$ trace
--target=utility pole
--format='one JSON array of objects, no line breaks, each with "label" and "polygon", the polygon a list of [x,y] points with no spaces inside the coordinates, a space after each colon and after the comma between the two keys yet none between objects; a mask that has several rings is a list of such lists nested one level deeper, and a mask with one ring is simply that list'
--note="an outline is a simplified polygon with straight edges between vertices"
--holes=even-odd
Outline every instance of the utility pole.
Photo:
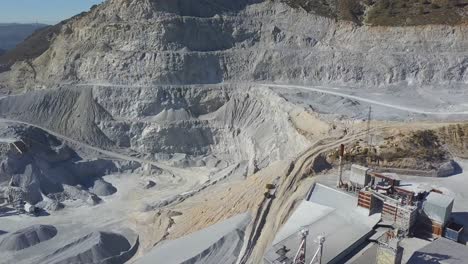
[{"label": "utility pole", "polygon": [[344,150],[344,145],[342,144],[340,145],[339,154],[339,175],[337,183],[337,187],[340,188],[343,186],[342,176],[343,172],[343,168]]},{"label": "utility pole", "polygon": [[368,144],[369,148],[372,144],[372,138],[370,133],[371,125],[372,112],[372,108],[370,105],[369,107],[367,121],[367,130]]},{"label": "utility pole", "polygon": [[369,106],[369,108],[367,120],[367,138],[368,142],[367,143],[368,147],[367,158],[367,166],[369,166],[371,162],[371,157],[370,155],[372,146],[372,142],[371,127],[372,110],[372,106]]}]

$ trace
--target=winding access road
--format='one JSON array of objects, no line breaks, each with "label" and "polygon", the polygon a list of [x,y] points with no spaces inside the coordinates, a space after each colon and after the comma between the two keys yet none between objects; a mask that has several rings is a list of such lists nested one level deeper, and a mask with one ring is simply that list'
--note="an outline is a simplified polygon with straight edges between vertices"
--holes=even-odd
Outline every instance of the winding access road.
[{"label": "winding access road", "polygon": [[[240,264],[253,263],[261,263],[264,253],[262,246],[272,244],[275,234],[279,231],[280,225],[277,223],[284,223],[287,218],[298,201],[302,200],[307,195],[298,189],[298,186],[302,184],[304,179],[309,176],[315,174],[313,166],[315,160],[321,155],[329,151],[338,149],[341,144],[348,144],[359,139],[363,138],[367,135],[367,131],[361,131],[347,135],[341,138],[326,138],[319,140],[309,148],[297,156],[293,163],[292,169],[285,175],[281,175],[275,194],[274,198],[265,198],[254,215],[254,219],[250,233],[246,238],[247,248],[241,258]],[[373,128],[373,130],[385,128],[387,126],[380,126],[377,128]]]},{"label": "winding access road", "polygon": [[396,104],[392,104],[367,98],[361,96],[351,95],[343,92],[337,91],[333,91],[326,87],[322,86],[307,86],[297,85],[275,84],[260,84],[261,86],[268,87],[272,87],[286,89],[297,89],[310,91],[325,94],[346,98],[371,104],[404,111],[412,113],[427,115],[438,116],[468,115],[468,111],[429,111],[421,109],[409,107],[401,105]]},{"label": "winding access road", "polygon": [[375,105],[407,112],[417,114],[442,117],[447,116],[461,116],[468,115],[468,110],[464,111],[433,111],[402,105],[390,103],[383,101],[368,98],[361,96],[354,95],[341,91],[339,87],[316,86],[312,86],[289,84],[263,83],[253,82],[238,82],[234,83],[228,82],[215,84],[169,85],[128,85],[105,83],[91,83],[69,84],[67,85],[71,85],[83,87],[89,86],[90,87],[109,87],[124,88],[122,87],[131,88],[146,88],[159,86],[163,86],[168,88],[172,87],[189,86],[207,86],[211,87],[219,85],[230,85],[234,84],[252,86],[258,85],[264,87],[288,89],[289,90],[296,90],[298,89],[335,96],[346,98]]}]

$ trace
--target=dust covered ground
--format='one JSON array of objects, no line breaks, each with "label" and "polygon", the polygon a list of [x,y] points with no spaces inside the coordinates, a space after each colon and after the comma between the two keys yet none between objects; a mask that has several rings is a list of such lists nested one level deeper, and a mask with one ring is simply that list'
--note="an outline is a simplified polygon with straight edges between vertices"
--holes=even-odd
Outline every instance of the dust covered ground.
[{"label": "dust covered ground", "polygon": [[[347,97],[329,92],[337,89],[309,90],[304,87],[281,85],[248,85],[241,94],[227,85],[219,87],[147,88],[138,88],[140,93],[154,88],[167,93],[135,106],[131,100],[107,94],[114,91],[96,85],[87,92],[66,87],[57,90],[34,92],[34,103],[14,104],[30,93],[1,98],[0,107],[6,110],[1,121],[2,161],[2,189],[6,195],[12,188],[19,191],[19,197],[36,205],[40,211],[39,217],[16,213],[11,205],[3,204],[0,228],[4,241],[15,241],[14,233],[45,225],[57,229],[57,235],[20,250],[7,250],[2,254],[4,262],[31,263],[70,262],[83,260],[145,263],[145,255],[157,257],[164,248],[170,251],[182,245],[190,249],[182,257],[190,263],[217,263],[217,261],[259,263],[278,230],[315,181],[313,176],[333,168],[333,162],[326,157],[341,144],[349,146],[367,138],[367,124],[361,115],[370,104],[375,110],[371,131],[375,139],[410,131],[429,130],[438,131],[442,128],[459,123],[458,118],[465,114],[440,108],[449,118],[446,123],[440,121],[440,114],[431,114],[427,108],[402,101],[389,105],[375,97]],[[42,124],[31,118],[45,112],[40,98],[64,93],[78,93],[75,99],[57,97],[59,107],[92,107],[95,111],[92,118],[78,114],[77,119],[91,120],[93,127],[85,126],[80,132],[56,123]],[[109,241],[120,240],[120,246],[111,253],[94,254],[90,252],[107,252],[113,245],[102,245],[93,241]],[[11,142],[24,141],[28,149],[21,154],[11,147]],[[100,129],[102,137],[98,142],[89,139],[95,126]],[[273,196],[265,196],[267,184],[276,185]],[[160,113],[153,117],[146,105],[159,108]],[[402,121],[409,116],[417,120],[410,126]],[[196,236],[208,237],[202,244]],[[164,143],[150,145],[155,139]],[[271,108],[272,104],[281,104],[280,108]],[[50,190],[50,181],[58,188]],[[108,145],[107,141],[120,143]],[[30,114],[21,108],[29,109]]]}]

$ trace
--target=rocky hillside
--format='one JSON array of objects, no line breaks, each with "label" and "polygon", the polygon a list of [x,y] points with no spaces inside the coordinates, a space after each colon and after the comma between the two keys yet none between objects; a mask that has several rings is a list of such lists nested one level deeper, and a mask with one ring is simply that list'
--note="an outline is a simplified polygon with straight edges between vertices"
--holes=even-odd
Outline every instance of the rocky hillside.
[{"label": "rocky hillside", "polygon": [[448,147],[449,151],[455,155],[464,158],[468,158],[468,124],[455,124],[457,125],[452,125],[441,128],[438,132],[439,136],[442,140]]},{"label": "rocky hillside", "polygon": [[[450,84],[455,87],[467,81],[466,64],[467,28],[463,26],[429,25],[418,27],[393,27],[387,28],[362,26],[320,15],[276,1],[246,0],[232,2],[227,0],[207,1],[174,1],[170,3],[160,0],[111,0],[93,9],[88,13],[66,22],[47,50],[34,61],[14,64],[11,71],[0,75],[0,81],[4,87],[48,87],[65,82],[131,84],[202,84],[237,81],[282,82],[299,82],[355,86],[386,87],[393,85],[423,85]],[[457,5],[458,10],[465,7]],[[365,14],[371,14],[370,8]]]},{"label": "rocky hillside", "polygon": [[0,49],[7,50],[14,48],[18,43],[20,43],[37,30],[48,26],[44,24],[16,24],[0,23]]},{"label": "rocky hillside", "polygon": [[48,49],[58,33],[60,33],[63,25],[74,19],[76,19],[86,13],[83,13],[61,22],[55,25],[50,26],[39,24],[35,31],[32,32],[26,35],[11,48],[3,51],[0,50],[0,73],[2,72],[11,70],[11,66],[18,62],[24,62],[31,66],[30,62],[41,55]]},{"label": "rocky hillside", "polygon": [[[453,158],[466,158],[468,153],[467,124],[457,124],[455,125],[449,125],[433,128],[414,130],[406,128],[392,129],[385,132],[382,131],[372,136],[372,144],[370,147],[368,141],[361,139],[346,147],[345,162],[350,164],[355,163],[375,167],[381,170],[394,170],[398,172],[410,172],[414,174],[436,176],[446,176],[458,172],[459,166],[453,162]],[[338,165],[338,151],[334,150],[327,155],[327,160],[333,164]]]},{"label": "rocky hillside", "polygon": [[6,71],[10,70],[10,66],[19,61],[25,61],[29,62],[43,53],[48,49],[53,38],[58,32],[60,30],[61,24],[53,26],[47,26],[39,29],[22,41],[18,43],[16,47],[10,50],[0,53],[0,72]]},{"label": "rocky hillside", "polygon": [[333,18],[337,20],[347,20],[362,25],[362,24],[376,26],[410,26],[436,24],[445,24],[449,25],[464,24],[468,21],[467,10],[468,12],[468,1],[464,0],[385,0],[378,1],[374,0],[324,0],[320,1],[308,0],[285,0],[283,1],[294,7],[299,7],[309,12]]},{"label": "rocky hillside", "polygon": [[[23,126],[13,126],[6,129],[2,124],[0,128],[0,134],[13,132],[21,142],[23,153],[18,152],[13,148],[9,148],[7,144],[0,142],[0,149],[7,150],[0,152],[0,195],[19,201],[21,200],[35,205],[40,203],[44,207],[52,206],[56,210],[64,207],[59,202],[71,199],[79,199],[91,204],[96,204],[101,200],[98,196],[105,196],[113,194],[117,191],[112,185],[104,181],[101,177],[126,167],[129,163],[123,165],[111,160],[95,159],[89,159],[82,157],[66,144],[55,137],[39,129]],[[135,163],[127,167],[133,169],[137,168],[141,165]]]}]

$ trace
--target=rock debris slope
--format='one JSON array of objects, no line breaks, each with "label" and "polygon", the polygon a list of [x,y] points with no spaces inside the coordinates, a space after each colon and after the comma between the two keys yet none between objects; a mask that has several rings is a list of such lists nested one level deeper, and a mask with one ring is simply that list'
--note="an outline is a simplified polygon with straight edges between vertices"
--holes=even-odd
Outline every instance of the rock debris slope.
[{"label": "rock debris slope", "polygon": [[[96,195],[103,196],[111,195],[118,190],[113,186],[101,178],[107,174],[124,170],[128,164],[110,160],[92,158],[92,159],[83,158],[66,144],[46,132],[36,128],[21,126],[10,127],[14,132],[10,134],[16,136],[19,142],[24,143],[23,154],[11,148],[5,153],[0,162],[0,194],[8,198],[11,203],[27,202],[47,210],[52,210],[64,207],[59,203],[71,199],[77,199],[92,204],[98,203],[101,199]],[[140,165],[135,164],[134,169]]]},{"label": "rock debris slope", "polygon": [[26,248],[30,247],[42,242],[53,238],[57,234],[57,230],[55,227],[46,225],[36,225],[23,229],[19,230],[5,237],[0,243],[0,249],[7,251],[19,251]]},{"label": "rock debris slope", "polygon": [[[157,246],[139,261],[137,263],[142,264],[161,263],[163,262],[168,264],[187,263],[185,264],[196,263],[216,264],[219,263],[235,263],[240,253],[243,243],[245,228],[250,220],[250,216],[246,214],[242,214],[234,217],[205,229],[192,234],[177,240],[169,241]],[[177,253],[180,249],[185,249],[184,251]]]},{"label": "rock debris slope", "polygon": [[123,236],[118,234],[107,232],[96,231],[80,238],[62,247],[43,259],[40,263],[54,263],[58,264],[73,263],[121,263],[121,261],[112,260],[130,250],[131,246],[127,239]]},{"label": "rock debris slope", "polygon": [[[299,150],[305,149],[310,142],[296,130],[292,116],[305,108],[295,106],[268,89],[246,86],[217,85],[212,87],[189,86],[171,87],[83,87],[78,88],[63,87],[55,90],[37,91],[0,100],[1,116],[41,126],[58,132],[71,138],[106,149],[126,149],[150,159],[155,159],[164,155],[171,157],[179,153],[193,157],[198,164],[206,164],[219,159],[233,163],[247,161],[250,172],[265,167],[271,162],[291,157]],[[315,119],[312,114],[304,114],[308,122],[318,122],[317,135],[328,132],[328,125]]]},{"label": "rock debris slope", "polygon": [[111,144],[110,140],[103,135],[100,130],[95,124],[95,120],[108,120],[113,118],[93,100],[92,90],[88,89],[61,89],[52,91],[35,91],[21,96],[11,97],[6,100],[0,100],[0,112],[2,116],[17,119],[46,127],[57,132],[68,135],[76,139],[97,145],[104,146]]}]

